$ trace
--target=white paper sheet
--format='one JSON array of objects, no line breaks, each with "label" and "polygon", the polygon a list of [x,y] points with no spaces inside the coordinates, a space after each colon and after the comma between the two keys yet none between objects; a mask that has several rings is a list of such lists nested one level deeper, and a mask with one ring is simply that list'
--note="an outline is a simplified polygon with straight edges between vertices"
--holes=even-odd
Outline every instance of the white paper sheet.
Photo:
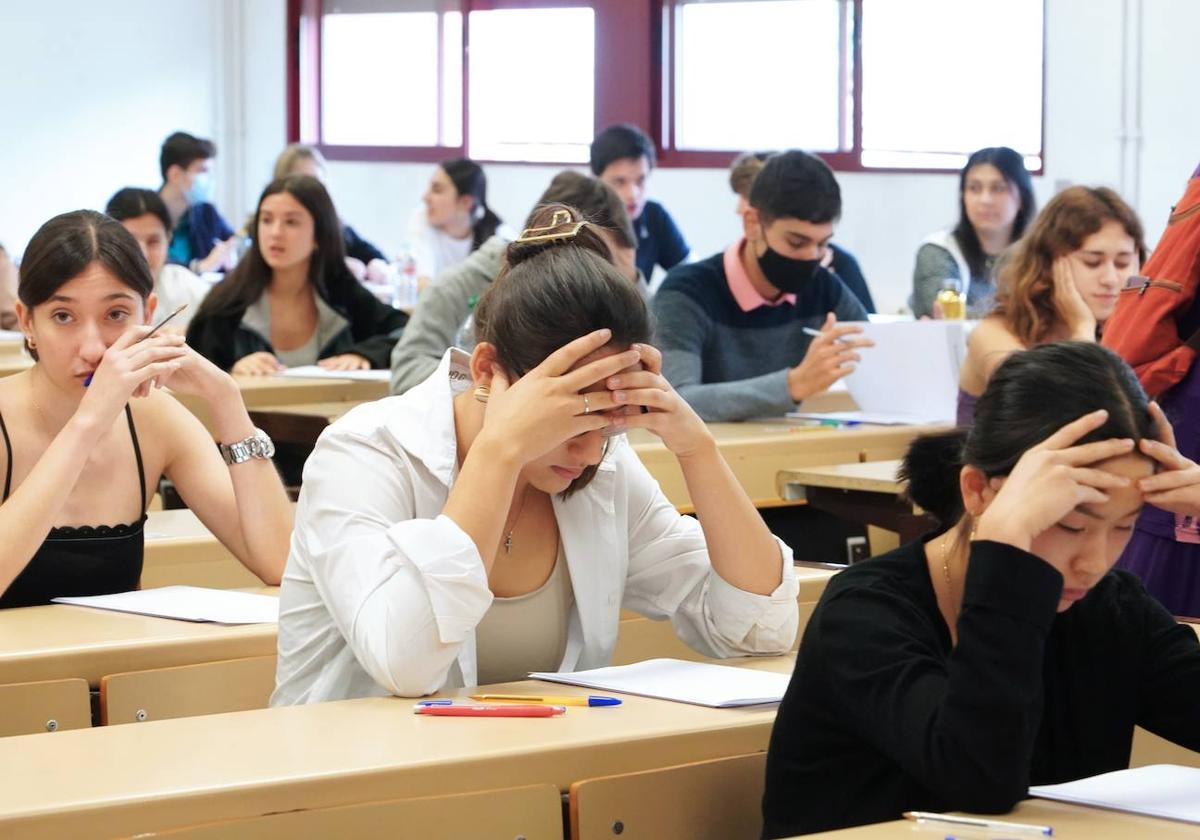
[{"label": "white paper sheet", "polygon": [[790,675],[750,669],[662,658],[621,666],[615,666],[576,672],[538,672],[529,674],[530,678],[712,707],[735,707],[780,702],[788,686]]},{"label": "white paper sheet", "polygon": [[385,382],[389,381],[390,371],[385,369],[375,370],[339,371],[327,370],[316,365],[309,365],[285,369],[278,375],[290,378],[305,378],[330,379],[380,381]]},{"label": "white paper sheet", "polygon": [[21,331],[11,330],[0,330],[0,341],[19,341],[23,339],[24,335]]},{"label": "white paper sheet", "polygon": [[929,422],[925,418],[884,412],[850,411],[828,412],[819,413],[813,412],[794,411],[787,413],[786,418],[790,420],[813,420],[832,421],[843,424],[904,425],[915,425]]},{"label": "white paper sheet", "polygon": [[233,624],[277,623],[279,604],[277,596],[188,586],[169,586],[101,596],[54,598],[53,602],[124,612],[191,621]]},{"label": "white paper sheet", "polygon": [[935,320],[874,323],[855,322],[864,329],[861,337],[873,339],[875,346],[859,350],[861,360],[854,371],[842,380],[861,411],[825,415],[792,412],[788,417],[828,419],[892,425],[902,424],[953,423],[956,418],[959,372],[966,353],[966,338],[975,322]]},{"label": "white paper sheet", "polygon": [[1152,765],[1131,769],[1121,770],[1062,784],[1030,787],[1029,792],[1032,796],[1191,823],[1200,823],[1200,768],[1171,765]]}]

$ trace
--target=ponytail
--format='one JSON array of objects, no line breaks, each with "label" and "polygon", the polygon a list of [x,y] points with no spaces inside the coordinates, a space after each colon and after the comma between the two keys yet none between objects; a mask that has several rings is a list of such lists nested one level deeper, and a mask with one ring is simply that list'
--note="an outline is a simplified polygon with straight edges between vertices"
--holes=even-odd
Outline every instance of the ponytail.
[{"label": "ponytail", "polygon": [[502,221],[489,207],[481,204],[482,213],[473,225],[473,237],[472,250],[476,250],[485,242],[495,234]]},{"label": "ponytail", "polygon": [[910,445],[898,474],[901,481],[908,482],[904,497],[933,516],[941,527],[948,527],[962,517],[964,510],[959,485],[959,477],[964,461],[964,453],[968,435],[968,429],[960,428],[949,431],[917,437]]}]

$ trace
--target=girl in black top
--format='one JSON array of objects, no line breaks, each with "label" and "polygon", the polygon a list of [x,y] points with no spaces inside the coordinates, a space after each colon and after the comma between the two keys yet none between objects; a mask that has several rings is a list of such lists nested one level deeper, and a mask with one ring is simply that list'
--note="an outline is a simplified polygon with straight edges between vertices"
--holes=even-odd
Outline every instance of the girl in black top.
[{"label": "girl in black top", "polygon": [[777,838],[894,819],[907,809],[999,813],[1013,808],[1031,785],[1061,782],[1127,767],[1135,724],[1192,749],[1200,749],[1200,643],[1152,598],[1133,575],[1111,569],[1126,544],[1144,498],[1161,499],[1169,509],[1200,512],[1200,468],[1178,455],[1169,425],[1120,358],[1094,343],[1048,344],[1010,357],[996,372],[978,403],[975,427],[916,440],[904,462],[912,499],[951,527],[929,539],[852,567],[831,580],[806,629],[791,684],[778,713],[768,753],[763,836]]},{"label": "girl in black top", "polygon": [[93,211],[76,211],[51,219],[33,236],[21,265],[16,312],[35,364],[27,371],[0,380],[0,467],[3,471],[3,495],[0,511],[0,607],[40,604],[58,596],[103,594],[136,588],[141,572],[146,499],[163,475],[169,476],[188,505],[232,553],[265,582],[278,584],[286,560],[292,511],[271,462],[256,458],[227,467],[205,428],[184,406],[157,387],[198,396],[207,402],[218,441],[228,446],[256,436],[234,380],[185,346],[182,337],[161,331],[141,341],[150,332],[157,302],[149,267],[135,238],[117,221]]}]

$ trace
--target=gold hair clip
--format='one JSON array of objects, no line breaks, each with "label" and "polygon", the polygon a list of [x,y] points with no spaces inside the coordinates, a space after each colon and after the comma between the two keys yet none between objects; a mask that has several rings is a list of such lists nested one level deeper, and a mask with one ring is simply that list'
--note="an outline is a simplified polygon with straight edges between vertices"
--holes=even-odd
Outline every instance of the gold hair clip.
[{"label": "gold hair clip", "polygon": [[542,227],[534,227],[525,229],[515,241],[519,243],[529,243],[563,241],[573,239],[587,222],[581,221],[571,224],[571,214],[565,210],[555,210],[549,225]]}]

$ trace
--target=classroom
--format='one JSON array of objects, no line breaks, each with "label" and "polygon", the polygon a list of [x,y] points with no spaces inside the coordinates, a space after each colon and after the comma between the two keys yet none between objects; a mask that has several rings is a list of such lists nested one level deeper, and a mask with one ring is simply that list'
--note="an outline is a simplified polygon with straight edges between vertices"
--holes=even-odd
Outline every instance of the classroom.
[{"label": "classroom", "polygon": [[50,0],[0,6],[0,664],[0,837],[417,838],[424,840],[729,840],[1029,837],[1100,840],[1200,836],[1200,115],[1181,105],[1200,64],[1188,36],[1200,22],[1195,0]]}]

